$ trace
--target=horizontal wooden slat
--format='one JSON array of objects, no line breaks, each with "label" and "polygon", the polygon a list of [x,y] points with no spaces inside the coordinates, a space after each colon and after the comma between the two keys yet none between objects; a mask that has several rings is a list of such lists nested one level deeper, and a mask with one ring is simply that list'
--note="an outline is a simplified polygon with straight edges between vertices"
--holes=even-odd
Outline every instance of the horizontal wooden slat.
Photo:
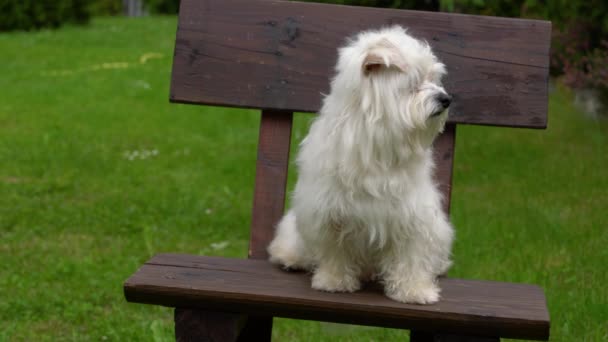
[{"label": "horizontal wooden slat", "polygon": [[285,272],[263,260],[249,260],[168,254],[154,256],[125,282],[124,288],[127,301],[178,307],[192,307],[294,318],[432,331],[440,332],[533,339],[547,339],[549,332],[549,319],[543,292],[539,287],[531,285],[454,279],[441,279],[442,298],[439,303],[432,305],[411,305],[399,303],[386,298],[378,287],[372,285],[353,294],[320,292],[310,289],[310,274]]},{"label": "horizontal wooden slat", "polygon": [[346,38],[362,30],[396,24],[408,27],[414,36],[428,41],[448,68],[446,87],[454,96],[450,122],[461,123],[542,128],[546,127],[548,70],[551,23],[544,21],[476,16],[455,14],[358,7],[270,0],[182,0],[177,35],[171,90],[171,100],[177,102],[310,112],[319,110],[322,93],[327,93],[336,58],[337,48],[345,43]]}]

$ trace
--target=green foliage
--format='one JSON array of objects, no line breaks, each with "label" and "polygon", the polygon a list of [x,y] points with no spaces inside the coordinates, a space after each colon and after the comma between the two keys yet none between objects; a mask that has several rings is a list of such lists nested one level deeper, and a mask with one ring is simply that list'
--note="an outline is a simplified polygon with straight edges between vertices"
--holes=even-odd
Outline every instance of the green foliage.
[{"label": "green foliage", "polygon": [[92,0],[91,3],[90,8],[93,15],[118,15],[122,13],[123,9],[123,5],[122,0]]},{"label": "green foliage", "polygon": [[87,0],[0,0],[0,31],[23,30],[31,30],[49,27],[50,28],[56,28],[67,22],[82,24],[87,23],[90,17],[90,11]]},{"label": "green foliage", "polygon": [[148,10],[152,13],[157,14],[174,14],[178,13],[179,9],[180,0],[145,0],[145,5]]}]

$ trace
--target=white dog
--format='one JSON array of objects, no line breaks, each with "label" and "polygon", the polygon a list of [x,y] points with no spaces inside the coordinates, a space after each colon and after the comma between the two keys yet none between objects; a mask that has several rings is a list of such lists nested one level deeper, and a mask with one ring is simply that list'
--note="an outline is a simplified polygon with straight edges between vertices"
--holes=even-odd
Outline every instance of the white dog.
[{"label": "white dog", "polygon": [[312,287],[319,290],[352,292],[360,289],[361,281],[373,278],[382,281],[387,296],[401,302],[425,304],[438,302],[440,290],[435,278],[449,269],[453,231],[442,209],[441,196],[432,178],[433,164],[431,145],[434,139],[443,129],[451,99],[442,86],[441,79],[446,72],[445,67],[433,54],[429,45],[413,38],[400,26],[390,28],[360,33],[339,51],[337,74],[331,84],[331,92],[324,100],[322,108],[301,145],[297,161],[299,176],[293,196],[292,208],[278,224],[276,235],[269,247],[270,261],[287,267],[313,271]]}]

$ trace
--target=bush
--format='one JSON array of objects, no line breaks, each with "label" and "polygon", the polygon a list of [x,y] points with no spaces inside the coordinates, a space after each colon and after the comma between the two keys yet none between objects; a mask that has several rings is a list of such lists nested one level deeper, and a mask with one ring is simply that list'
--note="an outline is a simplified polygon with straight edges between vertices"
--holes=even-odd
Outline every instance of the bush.
[{"label": "bush", "polygon": [[604,104],[608,104],[608,60],[608,38],[595,41],[590,33],[589,23],[583,22],[576,22],[561,30],[555,30],[554,35],[551,63],[552,73],[556,75],[563,75],[562,79],[565,84],[575,89],[594,89],[598,90]]},{"label": "bush", "polygon": [[0,31],[21,30],[30,30],[43,28],[47,27],[54,28],[58,27],[67,22],[82,24],[87,23],[90,17],[90,12],[87,0],[0,0]]},{"label": "bush", "polygon": [[159,14],[178,14],[179,8],[180,0],[146,0],[145,3],[146,8],[150,13]]},{"label": "bush", "polygon": [[122,14],[123,10],[123,4],[122,0],[93,0],[90,5],[90,9],[92,14],[98,16],[103,15],[107,16],[108,15],[118,15]]}]

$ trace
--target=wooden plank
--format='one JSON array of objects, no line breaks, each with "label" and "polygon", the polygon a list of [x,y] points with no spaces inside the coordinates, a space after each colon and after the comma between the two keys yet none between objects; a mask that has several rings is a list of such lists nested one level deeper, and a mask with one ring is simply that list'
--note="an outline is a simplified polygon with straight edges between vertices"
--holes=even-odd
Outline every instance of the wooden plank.
[{"label": "wooden plank", "polygon": [[276,111],[263,111],[261,121],[259,137],[254,196],[250,242],[249,257],[265,259],[269,256],[265,250],[274,235],[274,227],[283,215],[289,158],[289,154],[293,113],[288,113]]},{"label": "wooden plank", "polygon": [[263,260],[247,260],[168,254],[155,256],[124,283],[125,294],[128,301],[177,307],[193,307],[303,319],[378,326],[456,334],[547,340],[549,333],[549,318],[543,292],[538,286],[530,285],[444,278],[439,280],[442,291],[442,301],[433,305],[409,305],[396,302],[385,297],[377,286],[369,285],[363,290],[352,294],[320,292],[310,289],[310,278],[309,274],[285,272]]},{"label": "wooden plank", "polygon": [[435,176],[436,181],[439,183],[439,188],[443,196],[443,204],[444,210],[448,215],[450,212],[452,181],[454,155],[455,149],[456,125],[452,124],[447,124],[444,131],[434,142],[434,159],[436,167]]},{"label": "wooden plank", "polygon": [[414,36],[428,41],[448,68],[449,74],[445,81],[447,90],[454,96],[449,122],[520,127],[545,128],[547,120],[548,76],[551,23],[543,21],[389,9],[354,7],[324,4],[269,0],[182,0],[177,36],[170,97],[173,102],[178,102],[292,111],[315,112],[319,109],[323,93],[327,93],[336,58],[337,47],[344,44],[346,38],[362,30],[396,24],[408,27]]}]

